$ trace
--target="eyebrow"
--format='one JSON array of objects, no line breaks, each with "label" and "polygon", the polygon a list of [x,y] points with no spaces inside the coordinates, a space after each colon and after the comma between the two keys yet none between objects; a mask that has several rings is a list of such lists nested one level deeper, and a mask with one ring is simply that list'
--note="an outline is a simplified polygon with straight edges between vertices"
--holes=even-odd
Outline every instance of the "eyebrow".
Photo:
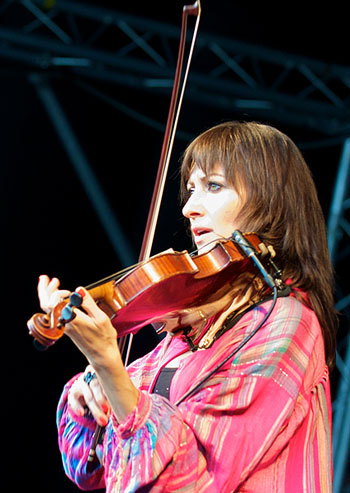
[{"label": "eyebrow", "polygon": [[212,177],[215,176],[219,177],[227,179],[226,178],[226,176],[224,174],[220,173],[208,173],[210,174],[204,176],[208,177]]},{"label": "eyebrow", "polygon": [[[199,180],[202,182],[206,180],[211,178],[216,177],[222,178],[226,180],[226,176],[224,174],[220,173],[208,173],[210,174],[205,174],[201,177],[199,177]],[[193,182],[193,178],[192,181],[190,176],[190,178],[185,185],[187,185]]]}]

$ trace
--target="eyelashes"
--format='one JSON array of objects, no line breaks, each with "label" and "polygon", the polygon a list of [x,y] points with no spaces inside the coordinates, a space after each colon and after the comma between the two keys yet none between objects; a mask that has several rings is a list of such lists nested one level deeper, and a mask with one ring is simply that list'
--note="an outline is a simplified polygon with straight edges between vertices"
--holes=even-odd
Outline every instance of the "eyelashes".
[{"label": "eyelashes", "polygon": [[[212,181],[208,181],[205,186],[205,190],[211,192],[217,192],[221,190],[224,186],[223,184],[216,182]],[[187,197],[191,196],[195,191],[195,187],[189,187],[187,190]]]},{"label": "eyelashes", "polygon": [[219,183],[211,181],[209,183],[208,181],[207,187],[208,191],[215,192],[220,191],[223,187],[223,185]]}]

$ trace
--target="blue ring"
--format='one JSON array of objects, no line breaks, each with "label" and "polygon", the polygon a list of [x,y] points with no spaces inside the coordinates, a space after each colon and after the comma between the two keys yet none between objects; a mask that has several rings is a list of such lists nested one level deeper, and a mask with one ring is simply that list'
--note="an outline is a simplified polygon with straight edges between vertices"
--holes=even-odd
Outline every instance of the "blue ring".
[{"label": "blue ring", "polygon": [[96,373],[92,372],[89,371],[84,377],[84,382],[88,384],[86,385],[89,385],[93,379],[97,378]]}]

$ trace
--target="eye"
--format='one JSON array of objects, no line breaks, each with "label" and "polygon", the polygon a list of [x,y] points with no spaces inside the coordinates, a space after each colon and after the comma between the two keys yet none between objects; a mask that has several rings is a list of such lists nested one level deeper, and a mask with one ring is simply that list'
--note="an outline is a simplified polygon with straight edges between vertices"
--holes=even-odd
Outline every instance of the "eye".
[{"label": "eye", "polygon": [[223,186],[222,184],[213,181],[209,181],[207,185],[207,189],[212,192],[216,192],[221,190]]}]

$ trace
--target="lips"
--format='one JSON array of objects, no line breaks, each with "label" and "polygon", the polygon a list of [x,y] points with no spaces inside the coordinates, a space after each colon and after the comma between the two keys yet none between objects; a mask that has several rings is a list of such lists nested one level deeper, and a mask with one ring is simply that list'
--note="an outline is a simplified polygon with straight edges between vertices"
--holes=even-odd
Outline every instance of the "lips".
[{"label": "lips", "polygon": [[194,236],[196,239],[204,235],[205,234],[212,232],[212,229],[208,228],[196,227],[192,229],[192,232]]}]

